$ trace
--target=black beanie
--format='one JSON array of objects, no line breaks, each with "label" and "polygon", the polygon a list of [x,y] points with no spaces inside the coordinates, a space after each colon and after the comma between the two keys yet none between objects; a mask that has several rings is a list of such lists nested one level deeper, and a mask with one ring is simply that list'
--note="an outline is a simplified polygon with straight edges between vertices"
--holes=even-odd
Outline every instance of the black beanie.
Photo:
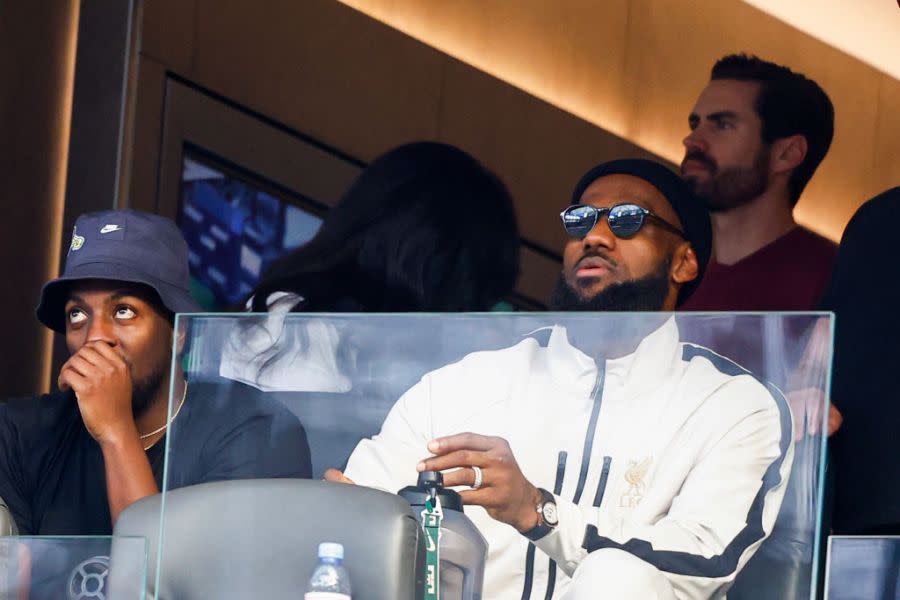
[{"label": "black beanie", "polygon": [[643,179],[658,189],[669,202],[678,216],[686,235],[697,257],[699,271],[697,278],[681,287],[678,299],[678,305],[683,304],[698,287],[712,252],[712,231],[709,213],[704,203],[694,195],[690,188],[679,176],[663,165],[646,159],[620,159],[599,164],[588,171],[575,186],[572,197],[572,204],[578,204],[584,191],[597,179],[606,175],[621,174],[630,175]]}]

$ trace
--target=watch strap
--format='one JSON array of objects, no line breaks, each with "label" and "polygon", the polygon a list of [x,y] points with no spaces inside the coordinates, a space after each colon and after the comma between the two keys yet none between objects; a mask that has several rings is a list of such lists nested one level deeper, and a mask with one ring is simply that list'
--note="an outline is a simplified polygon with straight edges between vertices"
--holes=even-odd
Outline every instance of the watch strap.
[{"label": "watch strap", "polygon": [[542,488],[537,488],[541,495],[540,504],[536,507],[539,517],[538,524],[534,527],[522,533],[526,538],[532,541],[537,541],[549,534],[556,527],[546,523],[543,516],[542,507],[549,502],[555,504],[555,497],[548,491]]}]

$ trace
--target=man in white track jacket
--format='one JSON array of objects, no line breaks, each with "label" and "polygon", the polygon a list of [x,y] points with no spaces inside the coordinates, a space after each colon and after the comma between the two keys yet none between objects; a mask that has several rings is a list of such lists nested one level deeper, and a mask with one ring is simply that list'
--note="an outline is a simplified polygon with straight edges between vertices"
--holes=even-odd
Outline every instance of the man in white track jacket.
[{"label": "man in white track jacket", "polygon": [[[735,364],[704,348],[681,343],[674,318],[649,314],[640,319],[623,316],[597,340],[583,339],[588,331],[568,331],[558,326],[529,337],[509,349],[470,354],[459,362],[427,374],[396,403],[378,436],[361,442],[349,460],[345,476],[332,470],[327,477],[394,491],[415,482],[418,470],[442,470],[447,486],[471,486],[462,493],[468,515],[490,543],[484,590],[485,600],[618,598],[627,599],[722,598],[738,572],[772,529],[785,489],[792,457],[791,418],[782,397]],[[709,220],[673,173],[649,161],[627,160],[603,164],[589,172],[574,190],[577,205],[563,212],[564,225],[573,239],[565,249],[563,274],[554,302],[558,309],[671,310],[693,290],[709,255]],[[579,348],[603,349],[588,355]]]}]

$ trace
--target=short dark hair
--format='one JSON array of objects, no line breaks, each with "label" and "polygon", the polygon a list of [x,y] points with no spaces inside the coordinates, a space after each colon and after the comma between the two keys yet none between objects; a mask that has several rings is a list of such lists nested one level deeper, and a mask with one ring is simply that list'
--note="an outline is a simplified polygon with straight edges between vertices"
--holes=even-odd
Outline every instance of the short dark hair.
[{"label": "short dark hair", "polygon": [[789,189],[792,205],[796,204],[803,190],[827,153],[833,138],[834,126],[834,108],[827,94],[816,82],[786,67],[743,53],[726,56],[717,61],[711,70],[711,80],[727,79],[760,83],[755,109],[762,122],[762,141],[768,145],[778,139],[799,134],[806,138],[808,150],[804,161],[794,169],[789,182]]}]

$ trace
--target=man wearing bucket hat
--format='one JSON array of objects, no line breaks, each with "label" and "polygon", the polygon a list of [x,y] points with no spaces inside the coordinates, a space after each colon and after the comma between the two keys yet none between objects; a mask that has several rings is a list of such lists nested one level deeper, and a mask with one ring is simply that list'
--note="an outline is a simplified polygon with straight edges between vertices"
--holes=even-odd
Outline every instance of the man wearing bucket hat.
[{"label": "man wearing bucket hat", "polygon": [[[246,477],[309,477],[309,452],[303,427],[287,410],[257,400],[242,402],[232,394],[206,384],[189,385],[178,363],[172,365],[174,313],[199,311],[190,294],[186,243],[174,223],[162,217],[129,209],[83,214],[76,223],[62,276],[45,284],[35,314],[49,328],[64,335],[71,355],[57,376],[59,391],[36,399],[15,400],[0,408],[0,496],[5,500],[21,534],[54,535],[108,535],[120,512],[135,500],[160,492],[166,435],[170,446],[169,487],[179,487],[213,480]],[[185,333],[179,332],[177,346],[182,347]]]},{"label": "man wearing bucket hat", "polygon": [[[461,495],[464,503],[477,507],[468,514],[489,544],[483,596],[492,600],[617,598],[634,600],[721,597],[771,530],[785,491],[792,455],[791,418],[783,398],[740,367],[705,348],[681,342],[676,322],[667,314],[597,320],[604,329],[567,330],[559,326],[530,334],[510,349],[471,353],[460,361],[428,373],[395,404],[377,436],[360,442],[347,463],[346,474],[330,469],[325,478],[395,491],[416,481],[417,471],[444,471],[444,486],[469,486]],[[679,177],[662,165],[646,160],[617,160],[599,165],[582,177],[561,217],[570,240],[564,248],[562,274],[553,300],[555,310],[671,311],[691,295],[710,256],[711,230],[708,214]]]}]

